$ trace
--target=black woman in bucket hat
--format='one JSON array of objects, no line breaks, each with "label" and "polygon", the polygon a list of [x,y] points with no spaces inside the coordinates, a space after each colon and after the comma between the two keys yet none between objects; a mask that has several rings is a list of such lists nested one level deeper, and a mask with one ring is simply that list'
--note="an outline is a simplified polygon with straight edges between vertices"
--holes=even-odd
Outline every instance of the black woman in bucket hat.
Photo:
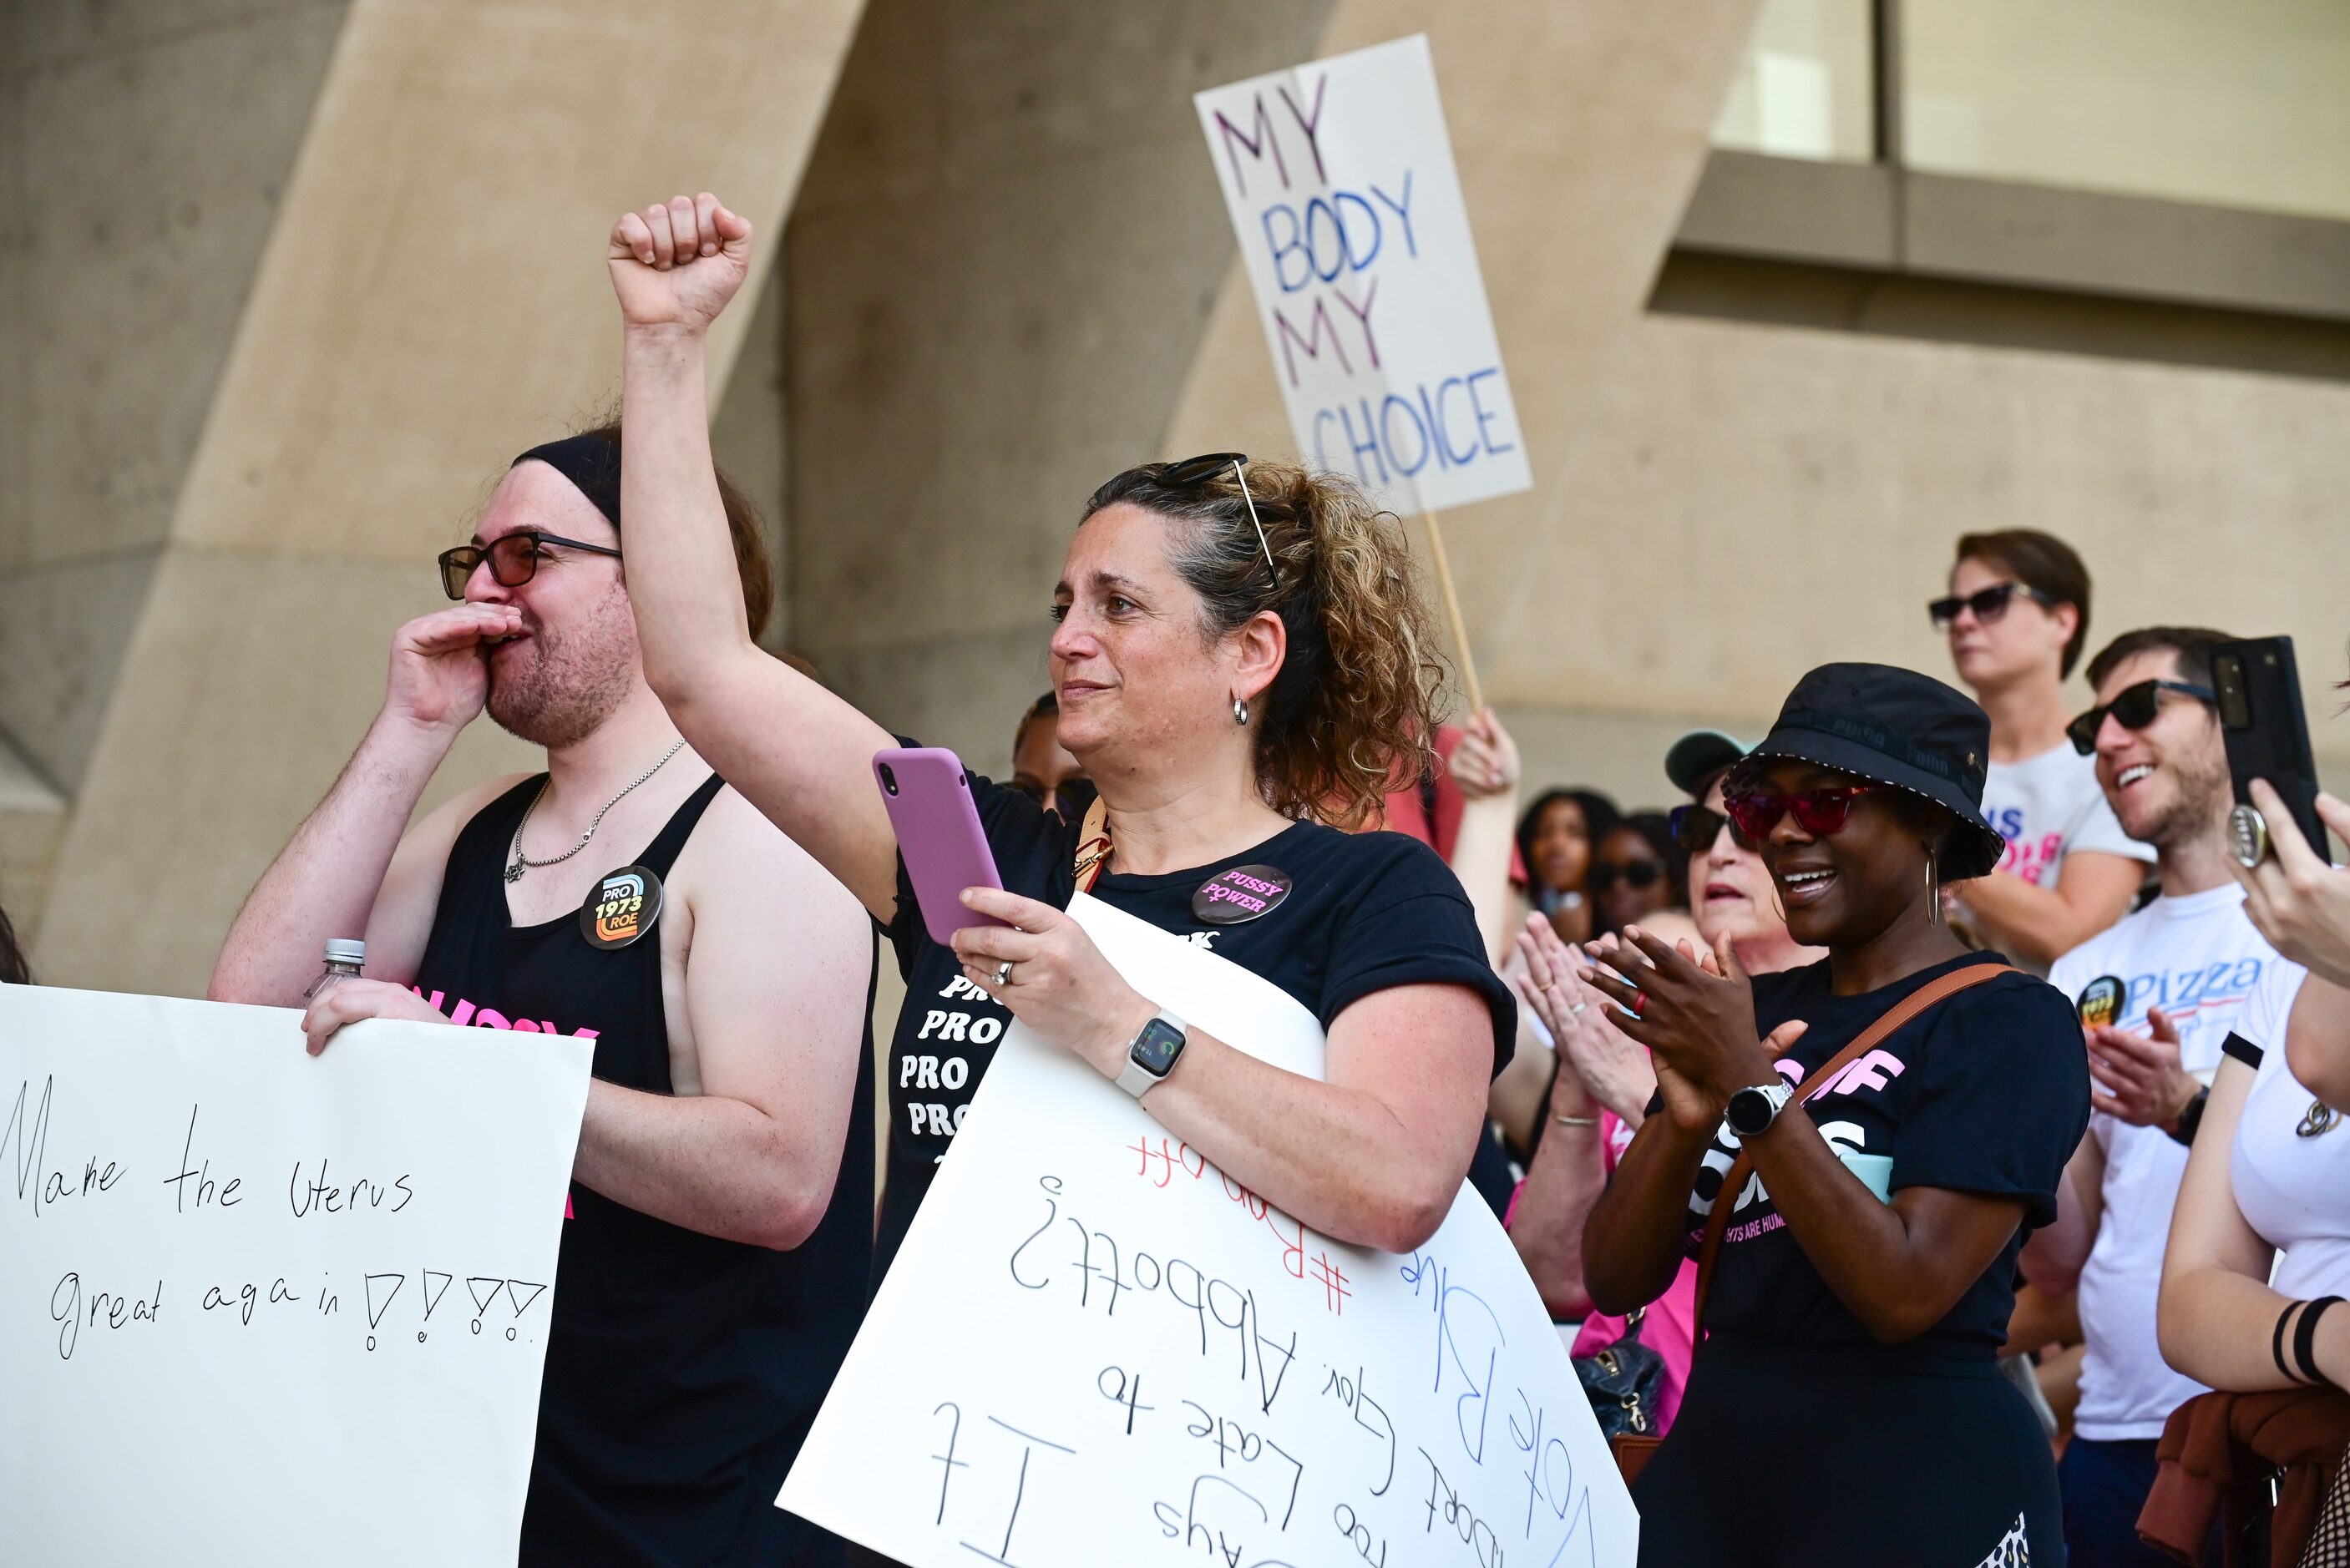
[{"label": "black woman in bucket hat", "polygon": [[1742,836],[1757,845],[1796,941],[1828,950],[1820,963],[1750,980],[1727,943],[1703,955],[1638,934],[1617,973],[1588,977],[1656,1061],[1659,1094],[1586,1227],[1588,1293],[1602,1311],[1624,1313],[1663,1293],[1687,1254],[1700,1259],[1702,1337],[1676,1426],[1635,1487],[1643,1519],[1640,1563],[1686,1568],[1751,1563],[2012,1564],[2062,1563],[2061,1513],[2051,1453],[2031,1407],[1998,1370],[2022,1237],[2054,1216],[2057,1182],[2088,1118],[2088,1082],[2073,1011],[2058,992],[1991,954],[1969,952],[1940,921],[1940,888],[1989,872],[2003,846],[1979,815],[1990,729],[1981,709],[1939,680],[1887,666],[1836,663],[1812,671],[1794,689],[1769,735],[1729,774],[1724,803]]}]

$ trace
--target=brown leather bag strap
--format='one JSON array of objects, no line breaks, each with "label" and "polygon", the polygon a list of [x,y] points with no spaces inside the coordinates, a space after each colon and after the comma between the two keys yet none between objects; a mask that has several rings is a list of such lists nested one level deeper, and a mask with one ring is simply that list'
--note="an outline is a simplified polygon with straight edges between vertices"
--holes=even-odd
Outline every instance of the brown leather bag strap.
[{"label": "brown leather bag strap", "polygon": [[[1783,1115],[1824,1092],[1843,1070],[1915,1018],[1959,992],[2017,971],[2005,964],[1980,964],[1959,969],[1923,986],[1887,1011],[1835,1055],[1805,1078]],[[1699,1271],[1693,1317],[1693,1345],[1703,1342],[1705,1313],[1714,1269],[1731,1213],[1753,1166],[1751,1152],[1742,1148],[1726,1174],[1712,1206],[1698,1257]]]}]

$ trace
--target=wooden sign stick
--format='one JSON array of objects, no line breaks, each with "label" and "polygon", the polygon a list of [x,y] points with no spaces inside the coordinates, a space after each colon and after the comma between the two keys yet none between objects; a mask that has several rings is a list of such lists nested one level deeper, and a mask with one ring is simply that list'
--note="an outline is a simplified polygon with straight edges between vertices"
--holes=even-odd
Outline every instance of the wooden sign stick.
[{"label": "wooden sign stick", "polygon": [[1471,648],[1469,636],[1447,559],[1438,514],[1431,507],[1422,512],[1430,541],[1432,559],[1448,616],[1471,714],[1482,714],[1485,708]]}]

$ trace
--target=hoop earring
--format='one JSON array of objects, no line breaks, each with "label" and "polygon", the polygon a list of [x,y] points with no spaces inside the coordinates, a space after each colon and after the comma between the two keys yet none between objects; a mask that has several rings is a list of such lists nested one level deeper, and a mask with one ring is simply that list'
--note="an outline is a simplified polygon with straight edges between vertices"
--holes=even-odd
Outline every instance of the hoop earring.
[{"label": "hoop earring", "polygon": [[1243,727],[1249,722],[1250,711],[1248,704],[1244,700],[1235,696],[1232,701],[1232,715],[1235,724]]},{"label": "hoop earring", "polygon": [[1929,909],[1929,924],[1939,926],[1942,920],[1939,892],[1939,861],[1929,847],[1927,853],[1927,878]]}]

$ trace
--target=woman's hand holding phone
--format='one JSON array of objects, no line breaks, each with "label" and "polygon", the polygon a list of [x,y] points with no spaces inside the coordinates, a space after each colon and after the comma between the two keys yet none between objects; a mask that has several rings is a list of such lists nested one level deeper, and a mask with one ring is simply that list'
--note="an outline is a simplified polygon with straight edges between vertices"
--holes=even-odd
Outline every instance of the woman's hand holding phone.
[{"label": "woman's hand holding phone", "polygon": [[1124,1071],[1130,1044],[1159,1009],[1127,983],[1074,919],[1047,904],[999,889],[972,888],[962,895],[964,907],[1002,924],[972,925],[955,932],[952,945],[966,976],[1036,1033],[1071,1051],[1112,1081]]},{"label": "woman's hand holding phone", "polygon": [[[2350,988],[2350,869],[2333,867],[2300,831],[2283,800],[2265,780],[2252,780],[2248,787],[2266,823],[2272,854],[2249,869],[2231,858],[2231,867],[2246,889],[2245,914],[2275,950],[2340,987]],[[2319,817],[2346,843],[2350,843],[2350,805],[2329,793],[2315,797]]]}]

